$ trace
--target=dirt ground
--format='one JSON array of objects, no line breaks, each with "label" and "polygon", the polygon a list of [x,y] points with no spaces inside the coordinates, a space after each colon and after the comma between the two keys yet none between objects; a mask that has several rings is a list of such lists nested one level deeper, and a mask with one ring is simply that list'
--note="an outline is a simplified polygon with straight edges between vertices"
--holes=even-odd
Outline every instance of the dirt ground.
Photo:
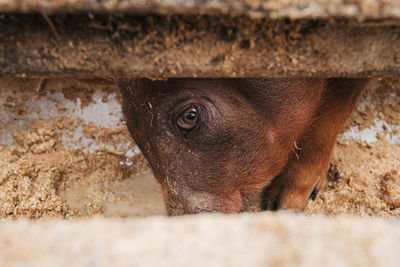
[{"label": "dirt ground", "polygon": [[[82,80],[0,79],[0,219],[27,218],[35,219],[52,217],[63,218],[73,218],[97,215],[109,217],[126,217],[147,216],[165,213],[159,186],[152,177],[146,161],[135,146],[124,126],[119,106],[120,97],[117,89],[111,83],[97,84]],[[306,210],[307,214],[378,216],[385,217],[400,216],[400,80],[385,79],[373,81],[363,95],[357,110],[349,120],[337,143],[326,185],[315,201],[309,201]]]}]

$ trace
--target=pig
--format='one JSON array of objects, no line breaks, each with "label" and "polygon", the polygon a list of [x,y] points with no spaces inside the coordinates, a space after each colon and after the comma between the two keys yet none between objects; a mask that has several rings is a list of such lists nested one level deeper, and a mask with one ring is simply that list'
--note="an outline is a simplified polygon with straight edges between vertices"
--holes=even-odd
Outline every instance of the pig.
[{"label": "pig", "polygon": [[336,139],[356,104],[358,98],[369,79],[341,78],[237,78],[206,79],[179,78],[160,80],[122,78],[117,80],[122,93],[122,110],[129,130],[133,138],[149,162],[155,177],[160,184],[168,215],[177,215],[209,212],[232,213],[251,211],[287,209],[299,211],[303,210],[309,198],[314,199],[325,180]]}]

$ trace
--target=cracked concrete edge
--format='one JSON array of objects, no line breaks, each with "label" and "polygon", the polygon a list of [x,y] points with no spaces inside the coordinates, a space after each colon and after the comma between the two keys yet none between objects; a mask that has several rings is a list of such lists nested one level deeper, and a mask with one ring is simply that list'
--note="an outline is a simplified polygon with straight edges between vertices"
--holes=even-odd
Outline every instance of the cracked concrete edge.
[{"label": "cracked concrete edge", "polygon": [[249,15],[255,17],[262,17],[267,16],[273,18],[280,18],[284,17],[297,18],[313,18],[344,17],[362,19],[373,19],[396,18],[400,17],[400,0],[360,0],[356,1],[338,0],[211,0],[192,0],[188,1],[176,0],[104,0],[100,1],[92,0],[0,0],[0,12],[44,12],[48,13],[83,12],[101,12],[105,13],[114,12],[125,12],[147,14],[224,14]]},{"label": "cracked concrete edge", "polygon": [[0,265],[5,266],[160,266],[254,266],[368,266],[400,266],[400,223],[399,219],[387,220],[374,218],[308,217],[303,215],[279,213],[259,213],[257,214],[225,215],[208,214],[170,218],[158,217],[130,220],[115,219],[109,220],[97,218],[85,220],[69,221],[17,221],[0,223]]}]

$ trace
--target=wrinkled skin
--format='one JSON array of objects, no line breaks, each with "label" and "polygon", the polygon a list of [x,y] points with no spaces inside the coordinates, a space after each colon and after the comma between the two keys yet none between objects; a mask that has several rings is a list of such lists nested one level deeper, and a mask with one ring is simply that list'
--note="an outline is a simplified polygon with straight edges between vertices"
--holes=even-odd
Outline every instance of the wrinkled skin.
[{"label": "wrinkled skin", "polygon": [[123,110],[129,131],[149,162],[156,178],[161,185],[163,195],[169,215],[175,215],[208,212],[237,213],[243,211],[287,209],[302,210],[310,196],[314,197],[324,182],[335,142],[346,120],[355,106],[357,98],[367,81],[362,79],[312,79],[292,78],[290,79],[170,79],[163,81],[153,81],[145,79],[123,79],[117,80],[123,95]]}]

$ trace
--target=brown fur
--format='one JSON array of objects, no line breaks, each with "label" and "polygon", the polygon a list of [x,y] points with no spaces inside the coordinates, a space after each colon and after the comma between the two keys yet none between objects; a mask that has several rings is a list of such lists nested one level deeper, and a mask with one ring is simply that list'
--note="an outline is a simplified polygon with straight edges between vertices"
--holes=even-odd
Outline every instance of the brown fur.
[{"label": "brown fur", "polygon": [[[153,81],[146,79],[123,79],[117,80],[123,94],[123,109],[129,131],[149,161],[155,176],[161,185],[169,215],[204,212],[216,212],[233,213],[252,210],[285,208],[296,209],[303,209],[308,198],[320,188],[324,180],[337,136],[354,107],[357,99],[366,81],[362,79],[316,79],[290,78],[292,79],[170,79],[166,81]],[[197,125],[185,136],[176,125],[177,116],[191,103],[200,106],[200,118]]]}]

